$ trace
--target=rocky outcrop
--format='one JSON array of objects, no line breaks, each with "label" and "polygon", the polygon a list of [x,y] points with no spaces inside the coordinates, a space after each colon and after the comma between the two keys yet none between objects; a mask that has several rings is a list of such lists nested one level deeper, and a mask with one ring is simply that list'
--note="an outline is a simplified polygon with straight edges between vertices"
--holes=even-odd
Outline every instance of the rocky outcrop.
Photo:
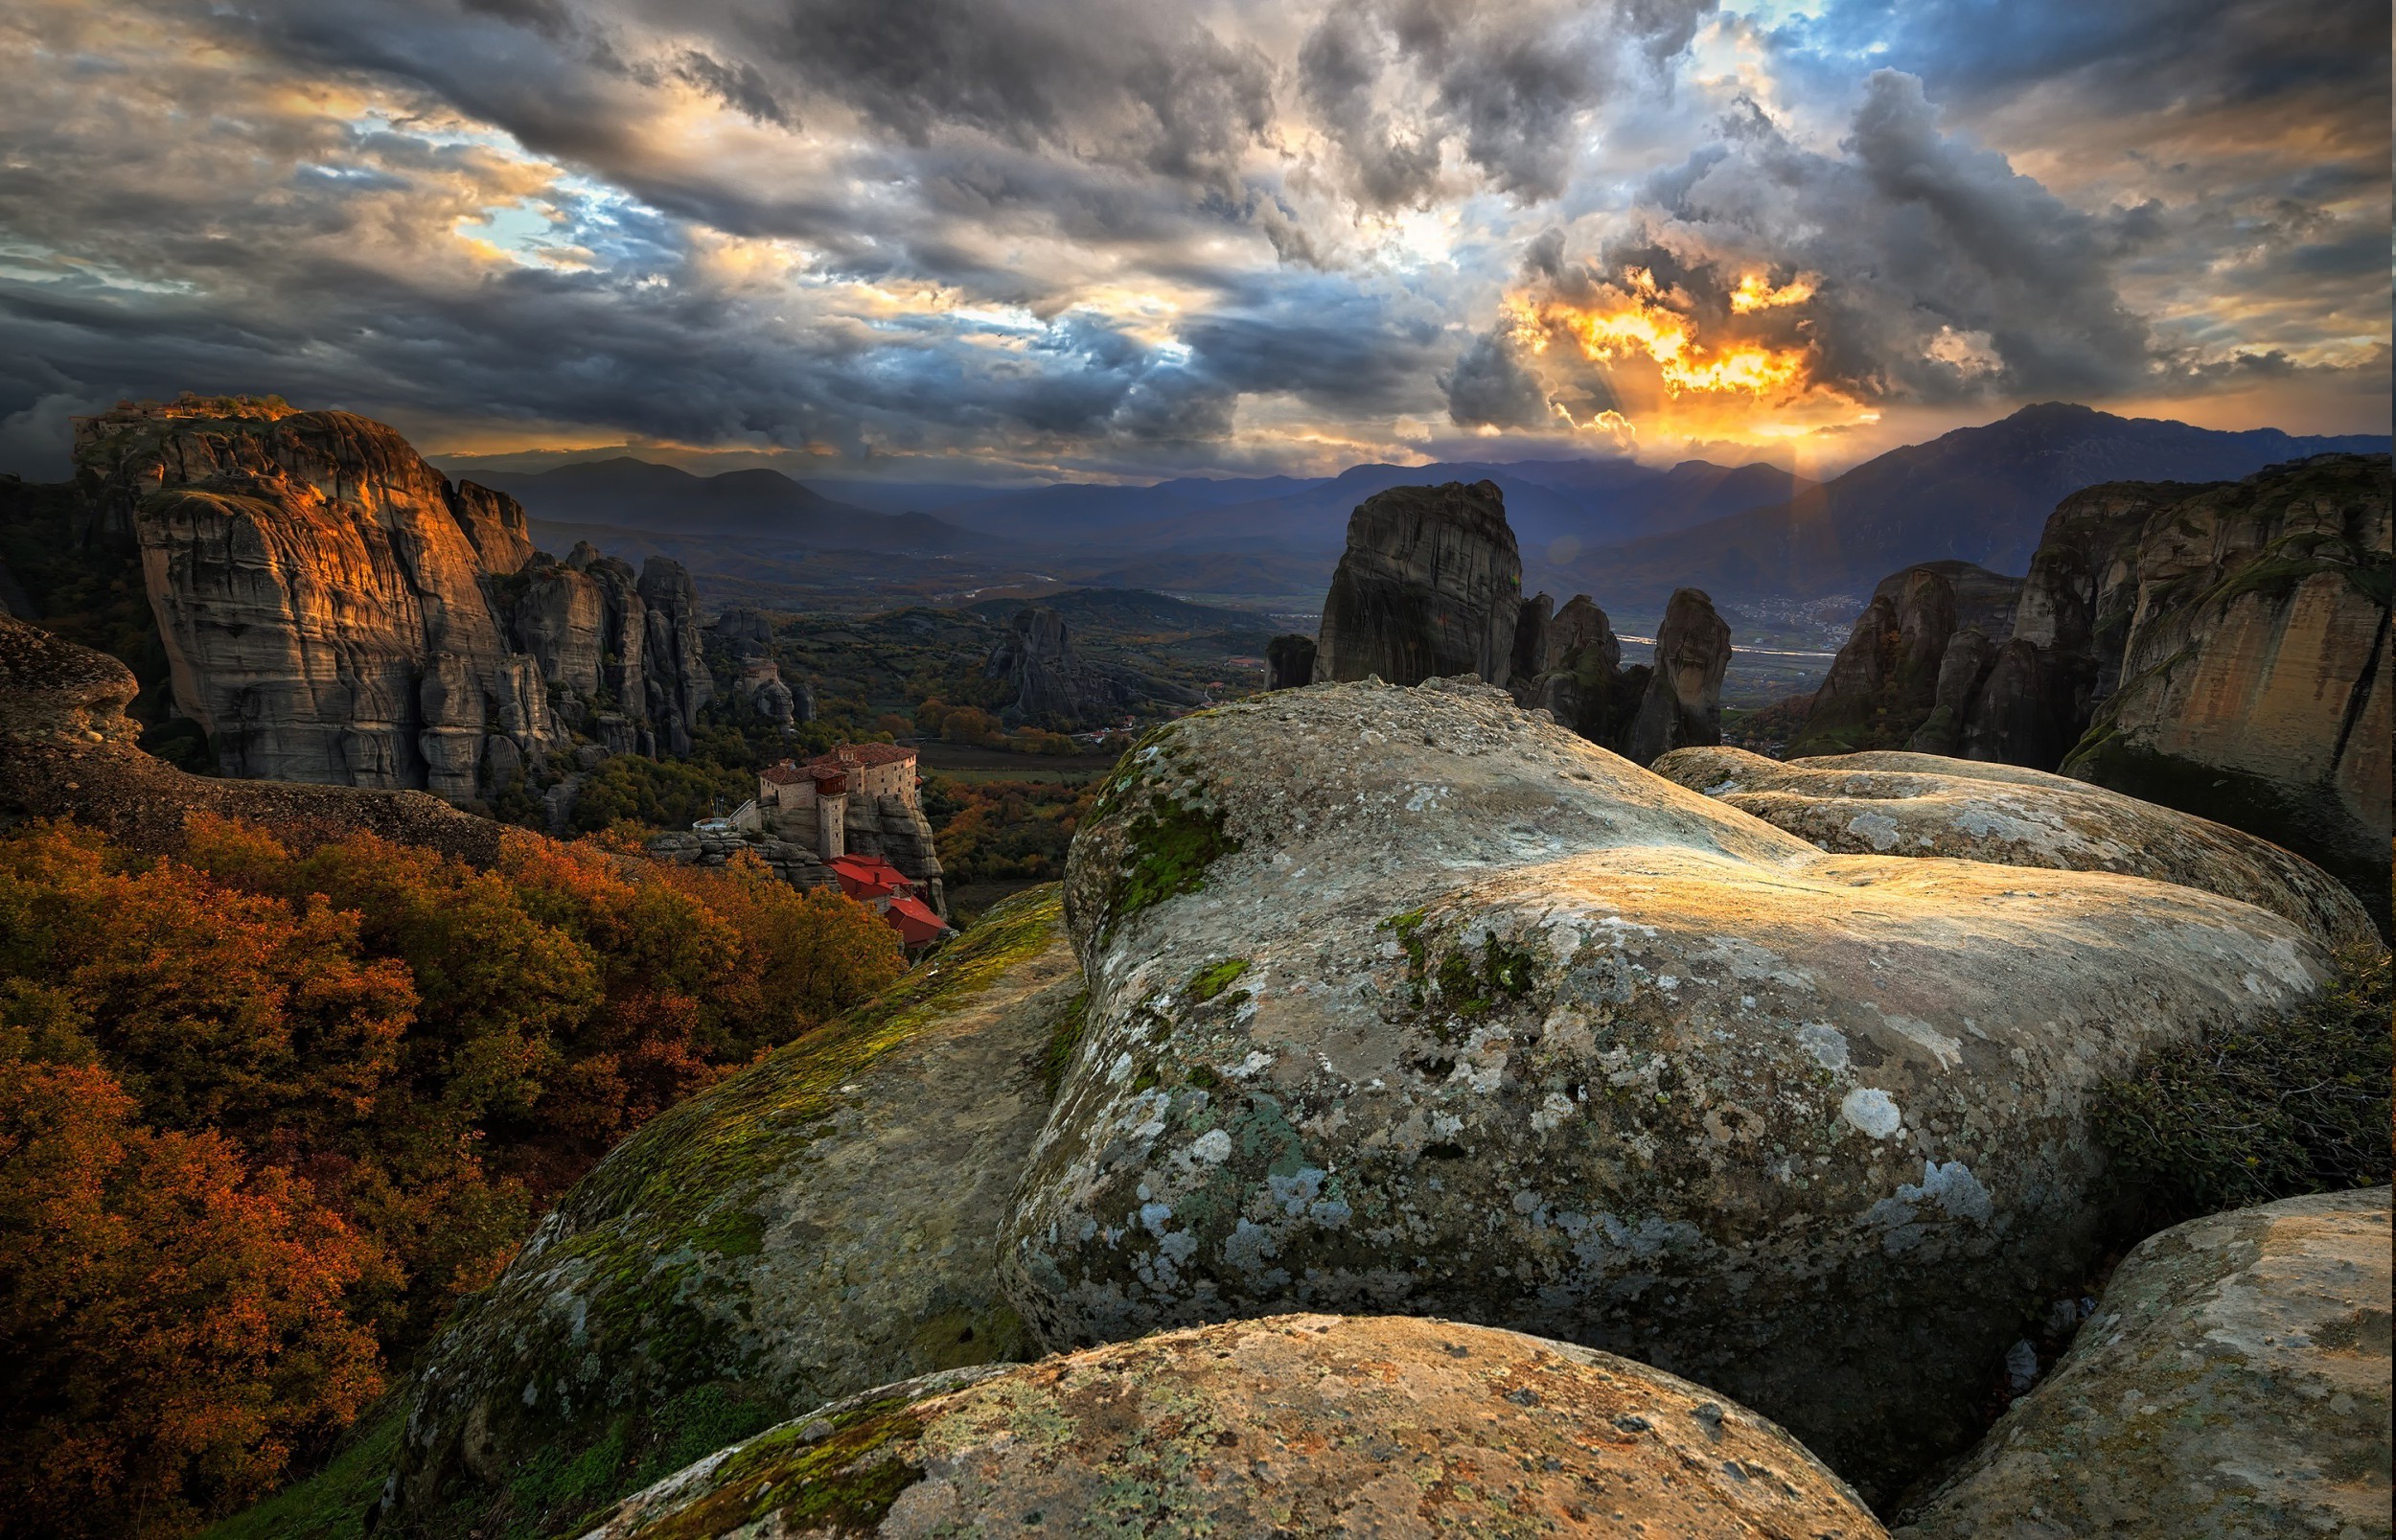
[{"label": "rocky outcrop", "polygon": [[[2391,718],[2390,594],[2396,572],[2390,554],[2390,460],[2335,454],[2188,496],[2145,520],[2131,567],[2094,595],[2097,673],[2085,733],[2062,763],[2063,773],[2243,827],[2307,856],[2346,882],[2387,926]],[[2106,643],[2114,626],[2125,632],[2117,655]]]},{"label": "rocky outcrop", "polygon": [[2390,691],[2390,473],[2388,457],[2332,454],[2270,468],[2235,484],[2108,483],[2072,494],[2051,515],[2006,630],[1959,601],[1953,633],[1935,647],[1939,563],[1899,574],[1882,584],[1814,699],[1792,749],[1799,754],[1894,747],[2053,770],[2249,830],[2306,856],[2346,883],[2386,929],[2388,901]]},{"label": "rocky outcrop", "polygon": [[65,819],[106,835],[118,847],[149,856],[180,852],[188,816],[197,812],[240,820],[304,843],[359,831],[433,850],[481,867],[496,861],[504,829],[424,793],[193,776],[139,750],[140,728],[124,714],[139,688],[131,673],[111,656],[60,640],[28,624],[0,616],[0,824],[25,818]]},{"label": "rocky outcrop", "polygon": [[[1049,1108],[1046,1062],[1076,1027],[1081,986],[1052,887],[1014,898],[882,998],[649,1123],[570,1191],[497,1283],[460,1308],[420,1374],[394,1496],[407,1513],[473,1515],[510,1501],[510,1477],[538,1453],[604,1466],[582,1496],[611,1498],[628,1490],[641,1452],[701,1424],[732,1437],[836,1398],[921,1372],[1028,1356],[1029,1339],[998,1290],[994,1236],[1024,1156]],[[510,1513],[508,1523],[544,1534],[579,1513]]]},{"label": "rocky outcrop", "polygon": [[1672,748],[1720,743],[1720,690],[1731,653],[1729,626],[1715,612],[1708,594],[1685,587],[1672,594],[1656,637],[1656,661],[1643,701],[1628,734],[1624,756],[1643,767]]},{"label": "rocky outcrop", "polygon": [[1533,621],[1526,637],[1518,626],[1516,671],[1510,689],[1516,701],[1531,709],[1546,710],[1557,723],[1597,743],[1628,754],[1630,734],[1649,688],[1653,668],[1643,664],[1626,670],[1621,666],[1622,647],[1606,614],[1585,594],[1576,596],[1551,614],[1551,602],[1543,592],[1525,605],[1523,613]]},{"label": "rocky outcrop", "polygon": [[1912,566],[1881,582],[1813,697],[1796,747],[1801,753],[1912,747],[1927,751],[1952,751],[1974,691],[1986,670],[1991,637],[2009,634],[2022,583],[1951,560]]},{"label": "rocky outcrop", "polygon": [[[587,708],[615,711],[630,724],[610,746],[636,747],[652,717],[643,686],[654,680],[684,724],[705,696],[686,576],[667,563],[655,579],[668,616],[653,648],[630,568],[590,554],[563,567],[534,558],[522,509],[504,494],[441,477],[392,428],[342,412],[298,412],[277,399],[187,397],[170,404],[131,404],[77,424],[77,458],[89,507],[88,538],[138,545],[145,585],[168,656],[176,709],[204,731],[226,775],[430,791],[453,800],[472,800],[568,744]],[[552,714],[549,686],[564,684],[566,722]]]},{"label": "rocky outcrop", "polygon": [[1374,676],[1400,684],[1467,673],[1503,687],[1512,676],[1521,586],[1521,558],[1495,483],[1391,488],[1369,498],[1351,513],[1346,547],[1325,600],[1313,676],[1319,681],[1356,680]]},{"label": "rocky outcrop", "polygon": [[1109,724],[1154,704],[1187,705],[1199,703],[1196,695],[1124,667],[1082,658],[1071,648],[1064,616],[1045,607],[1027,606],[1014,615],[1007,632],[985,660],[984,677],[1008,681],[1012,694],[1002,712],[1006,719],[1068,730]]},{"label": "rocky outcrop", "polygon": [[708,630],[705,641],[728,655],[735,675],[734,693],[765,721],[786,725],[814,720],[816,705],[811,687],[802,678],[795,688],[783,678],[773,654],[773,624],[769,614],[753,609],[738,608],[726,611]]},{"label": "rocky outcrop", "polygon": [[1633,1362],[1520,1334],[1443,1322],[1288,1315],[1157,1336],[1012,1369],[893,1386],[815,1413],[700,1462],[617,1507],[587,1540],[703,1540],[738,1535],[1379,1535],[1648,1534],[1700,1540],[1874,1540],[1884,1532],[1852,1491],[1784,1431],[1699,1388]]},{"label": "rocky outcrop", "polygon": [[2201,818],[2061,776],[2021,768],[1904,752],[1883,752],[1777,762],[1734,747],[1682,749],[1656,760],[1655,772],[1833,852],[1952,858],[2036,868],[2111,872],[2189,886],[2255,905],[2296,924],[2331,949],[2377,943],[2370,916],[2345,887],[2313,864],[2257,837]]},{"label": "rocky outcrop", "polygon": [[638,593],[645,607],[644,679],[647,716],[662,751],[679,756],[691,752],[690,731],[698,725],[701,711],[713,697],[713,681],[704,658],[695,583],[680,563],[654,555],[645,561],[638,581]]},{"label": "rocky outcrop", "polygon": [[2295,1199],[2197,1220],[2146,1239],[2123,1263],[2053,1376],[2010,1408],[1990,1436],[1900,1531],[1904,1540],[2067,1540],[2102,1534],[2164,1535],[2200,1540],[2289,1535],[2384,1537],[2390,1533],[2390,1196],[2388,1187]]},{"label": "rocky outcrop", "polygon": [[1161,729],[1110,779],[1071,847],[1067,908],[1092,994],[1088,1026],[1003,1238],[1009,1296],[1051,1346],[1120,1339],[1153,1328],[1295,1307],[1462,1317],[1624,1352],[1716,1387],[1784,1423],[1867,1492],[1890,1493],[1972,1437],[1975,1391],[2018,1331],[2017,1300],[2055,1298],[2111,1245],[2109,1170],[2087,1121],[2089,1091],[2153,1047],[2312,999],[2332,968],[2318,941],[2274,914],[2190,888],[2108,874],[1826,853],[1756,818],[1626,765],[1474,682],[1439,680],[1414,691],[1363,683],[1258,697]]},{"label": "rocky outcrop", "polygon": [[1273,637],[1267,646],[1268,690],[1275,690],[1302,687],[1312,681],[1317,651],[1315,639],[1302,634],[1285,634]]}]

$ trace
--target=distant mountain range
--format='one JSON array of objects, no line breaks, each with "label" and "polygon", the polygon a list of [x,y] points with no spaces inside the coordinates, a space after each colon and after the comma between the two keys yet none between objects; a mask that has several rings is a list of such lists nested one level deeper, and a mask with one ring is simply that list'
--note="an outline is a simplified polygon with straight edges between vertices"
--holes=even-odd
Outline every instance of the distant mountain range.
[{"label": "distant mountain range", "polygon": [[2080,405],[2048,403],[2026,407],[1993,425],[1955,430],[1928,443],[1897,448],[1788,498],[1677,531],[1637,540],[1578,563],[1574,576],[1622,596],[1654,596],[1684,585],[1724,593],[1808,596],[1868,590],[1881,578],[1912,563],[1953,558],[2002,573],[2024,573],[2046,518],[2063,497],[2088,485],[2122,480],[2200,482],[2241,479],[2269,465],[2333,451],[2387,453],[2387,435],[2293,436],[2277,430],[2218,431],[2170,421],[2126,419]]},{"label": "distant mountain range", "polygon": [[622,456],[535,472],[466,471],[468,478],[515,496],[536,521],[578,531],[590,527],[670,536],[679,540],[713,539],[792,547],[896,552],[949,551],[979,544],[974,535],[923,513],[886,514],[834,500],[776,471],[757,468],[701,477],[675,467]]},{"label": "distant mountain range", "polygon": [[[1179,478],[1143,486],[1068,483],[986,494],[950,484],[854,488],[855,501],[840,500],[770,469],[703,476],[623,456],[536,472],[467,471],[525,503],[541,538],[561,540],[587,529],[647,533],[687,559],[694,543],[719,541],[749,551],[1011,555],[1069,582],[1209,592],[1319,594],[1356,504],[1390,486],[1489,479],[1501,489],[1532,581],[1566,591],[1578,586],[1612,604],[1651,602],[1687,584],[1728,597],[1860,592],[1910,563],[1952,558],[2001,572],[2023,571],[2047,514],[2069,493],[2104,480],[2221,481],[2322,451],[2384,452],[2386,436],[2295,437],[2274,429],[2226,432],[2050,402],[1883,454],[1821,484],[1762,463],[1727,466],[1693,459],[1665,470],[1624,458],[1356,466],[1333,477]],[[917,492],[939,512],[888,512]]]}]

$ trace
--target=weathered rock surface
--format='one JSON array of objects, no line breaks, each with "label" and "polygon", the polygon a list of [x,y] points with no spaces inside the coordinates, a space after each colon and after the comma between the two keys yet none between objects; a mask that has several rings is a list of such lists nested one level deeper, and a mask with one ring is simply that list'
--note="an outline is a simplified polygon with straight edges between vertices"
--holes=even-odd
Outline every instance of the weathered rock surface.
[{"label": "weathered rock surface", "polygon": [[[388,426],[342,412],[298,412],[277,400],[192,398],[123,408],[77,424],[77,456],[92,509],[92,538],[137,543],[149,598],[167,652],[177,710],[205,730],[221,771],[229,775],[388,788],[422,788],[457,801],[488,792],[487,766],[541,766],[580,723],[556,720],[545,685],[572,679],[569,711],[604,700],[642,730],[647,721],[642,609],[629,566],[577,561],[568,593],[531,550],[523,509],[504,494],[444,479]],[[648,672],[684,716],[707,688],[691,616],[671,617],[657,639],[665,666]],[[659,592],[688,610],[688,575],[660,570]],[[513,756],[489,750],[492,736],[509,740]]]},{"label": "weathered rock surface", "polygon": [[1052,887],[1015,898],[878,1000],[650,1122],[569,1192],[496,1285],[463,1305],[430,1353],[412,1408],[398,1488],[401,1506],[420,1515],[510,1506],[510,1478],[532,1459],[612,1460],[613,1493],[663,1473],[639,1471],[687,1425],[741,1416],[752,1430],[824,1401],[914,1373],[1025,1356],[1028,1338],[997,1288],[994,1235],[1023,1158],[1048,1110],[1045,1057],[1075,1022],[1082,987]]},{"label": "weathered rock surface", "polygon": [[2054,1375],[2008,1411],[1985,1441],[1898,1535],[1913,1540],[2068,1540],[2101,1534],[2215,1540],[2307,1535],[2361,1540],[2390,1535],[2390,1253],[2388,1187],[2293,1199],[2198,1220],[2152,1236],[2128,1256]]},{"label": "weathered rock surface", "polygon": [[1166,1334],[993,1373],[892,1386],[785,1425],[695,1465],[622,1505],[587,1540],[757,1536],[995,1534],[1304,1536],[1666,1535],[1699,1540],[1868,1540],[1884,1532],[1850,1489],[1780,1428],[1694,1386],[1633,1362],[1527,1335],[1436,1321],[1288,1315]]},{"label": "weathered rock surface", "polygon": [[1317,648],[1315,639],[1302,634],[1285,634],[1273,637],[1267,647],[1268,689],[1275,690],[1302,687],[1312,681]]},{"label": "weathered rock surface", "polygon": [[146,854],[173,854],[181,849],[188,815],[200,812],[245,821],[289,838],[316,839],[356,830],[427,848],[485,867],[496,860],[505,829],[424,793],[193,776],[138,749],[139,727],[123,714],[139,688],[129,670],[107,655],[64,642],[28,624],[0,616],[0,823],[27,817],[70,820],[106,835],[121,847]]},{"label": "weathered rock surface", "polygon": [[1720,689],[1731,653],[1729,626],[1715,612],[1708,594],[1685,587],[1672,594],[1656,637],[1656,659],[1644,700],[1629,731],[1624,756],[1643,767],[1672,748],[1720,743]]},{"label": "weathered rock surface", "polygon": [[2132,567],[2095,599],[2100,624],[2127,613],[2116,688],[2102,677],[2085,735],[2063,762],[2063,773],[2242,826],[2309,857],[2348,883],[2386,927],[2389,891],[2391,719],[2390,593],[2396,571],[2391,550],[2389,458],[2333,454],[2195,494],[2146,520]]},{"label": "weathered rock surface", "polygon": [[2194,889],[2109,875],[1826,852],[1624,762],[1474,683],[1442,680],[1416,690],[1355,684],[1279,693],[1185,719],[1152,736],[1110,781],[1071,849],[1067,908],[1092,991],[1090,1023],[1004,1236],[1009,1296],[1051,1346],[1293,1306],[1463,1317],[1618,1350],[1713,1385],[1783,1422],[1866,1490],[1889,1491],[1970,1437],[1973,1392],[2018,1330],[2017,1303],[2078,1280],[2108,1242],[2107,1170],[2085,1119],[2087,1091],[2154,1045],[2310,998],[2331,970],[2319,944],[2279,917]]},{"label": "weathered rock surface", "polygon": [[1314,677],[1318,681],[1357,680],[1372,675],[1402,685],[1465,673],[1502,686],[1510,680],[1521,594],[1520,554],[1495,483],[1391,488],[1369,498],[1351,513],[1345,550],[1326,597],[1318,640]]},{"label": "weathered rock surface", "polygon": [[2345,887],[2312,863],[2254,836],[2181,812],[2025,768],[1903,752],[1868,753],[1777,762],[1735,747],[1680,749],[1656,761],[1655,772],[1833,852],[1957,858],[2017,866],[2120,873],[2188,886],[2255,905],[2295,924],[2331,948],[2376,943],[2377,934],[2367,912]]},{"label": "weathered rock surface", "polygon": [[1152,701],[1177,705],[1195,704],[1198,698],[1181,687],[1151,678],[1129,668],[1080,657],[1071,648],[1064,616],[1047,607],[1027,606],[1013,617],[1007,632],[985,660],[984,676],[1010,681],[1014,694],[1002,713],[1010,719],[1070,729],[1112,723]]}]

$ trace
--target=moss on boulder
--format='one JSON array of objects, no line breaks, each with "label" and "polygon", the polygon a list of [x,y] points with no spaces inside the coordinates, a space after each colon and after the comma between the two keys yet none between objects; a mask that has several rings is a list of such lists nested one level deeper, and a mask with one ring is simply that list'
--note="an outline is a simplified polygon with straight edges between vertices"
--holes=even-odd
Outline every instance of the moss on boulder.
[{"label": "moss on boulder", "polygon": [[1629,1361],[1514,1333],[1435,1321],[1295,1315],[1170,1333],[1001,1371],[896,1385],[818,1412],[721,1453],[628,1500],[592,1531],[589,1540],[709,1540],[736,1536],[1124,1535],[1514,1537],[1640,1532],[1696,1540],[1794,1536],[1875,1540],[1884,1532],[1849,1488],[1778,1427],[1695,1386]]},{"label": "moss on boulder", "polygon": [[465,1303],[429,1355],[409,1421],[392,1520],[402,1531],[542,1534],[706,1452],[825,1400],[917,1372],[1024,1357],[1032,1345],[996,1284],[993,1238],[1024,1155],[1048,1111],[1047,1056],[1080,1007],[1081,988],[1053,886],[1012,898],[871,1003],[649,1123],[571,1191],[495,1286]]}]

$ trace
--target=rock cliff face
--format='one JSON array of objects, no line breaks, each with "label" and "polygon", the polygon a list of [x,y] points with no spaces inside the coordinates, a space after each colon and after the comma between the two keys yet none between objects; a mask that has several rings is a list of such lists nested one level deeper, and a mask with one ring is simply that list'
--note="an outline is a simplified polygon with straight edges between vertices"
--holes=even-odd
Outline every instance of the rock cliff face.
[{"label": "rock cliff face", "polygon": [[[706,1415],[726,1439],[884,1382],[933,1370],[1030,1356],[1024,1325],[999,1295],[995,1233],[1024,1155],[1049,1109],[1046,1057],[1077,1027],[1082,987],[1052,886],[1007,901],[959,942],[873,1003],[649,1123],[578,1184],[496,1283],[459,1310],[420,1375],[397,1487],[399,1506],[416,1516],[505,1506],[512,1474],[544,1449],[579,1460],[611,1460],[606,1497],[627,1491],[645,1438],[622,1437],[628,1423],[659,1437]],[[540,1534],[580,1514],[514,1513],[516,1526]]]},{"label": "rock cliff face", "polygon": [[1683,588],[1673,593],[1656,637],[1656,659],[1647,692],[1629,732],[1625,756],[1644,767],[1670,749],[1720,743],[1720,691],[1731,652],[1729,628],[1713,609],[1709,596],[1698,590]]},{"label": "rock cliff face", "polygon": [[2387,1537],[2390,1526],[2390,1206],[2388,1187],[2293,1199],[2194,1221],[2147,1239],[2124,1261],[2055,1374],[2017,1403],[1899,1535],[1909,1540],[1964,1540],[1992,1536],[2042,1540],[2109,1534],[2169,1535],[2212,1540],[2272,1535]]},{"label": "rock cliff face", "polygon": [[1015,614],[1008,631],[984,662],[984,677],[1010,681],[1014,694],[1002,712],[1008,720],[1070,729],[1111,724],[1154,701],[1173,705],[1196,704],[1198,698],[1180,687],[1150,678],[1129,668],[1086,659],[1072,652],[1064,616],[1045,607],[1029,606]]},{"label": "rock cliff face", "polygon": [[2333,454],[2271,468],[2234,484],[2102,484],[2067,497],[2050,517],[2006,631],[1959,602],[1949,635],[1939,637],[1947,598],[1936,580],[1949,563],[1911,569],[1883,583],[1827,678],[1792,747],[1798,753],[1900,747],[2054,770],[2214,818],[2282,843],[2338,875],[2387,927],[2390,741],[2390,472],[2388,457]]},{"label": "rock cliff face", "polygon": [[1112,777],[1071,848],[1066,911],[1092,992],[1088,1026],[1003,1238],[1010,1299],[1051,1346],[1292,1306],[1460,1317],[1625,1352],[1711,1385],[1784,1423],[1868,1493],[1890,1494],[1971,1438],[1977,1388],[2019,1330],[2018,1299],[2055,1298],[2112,1245],[2108,1167],[2084,1112],[2090,1088],[2157,1046],[2310,1000],[2332,972],[2322,944],[2281,917],[2193,888],[2110,874],[1829,853],[1624,763],[1476,683],[1323,686],[1245,701],[1163,728]]},{"label": "rock cliff face", "polygon": [[202,812],[248,822],[295,839],[356,830],[427,848],[481,867],[496,861],[503,826],[467,814],[425,793],[194,776],[168,766],[138,748],[139,727],[124,714],[139,688],[132,675],[115,657],[69,643],[13,618],[0,617],[0,825],[21,818],[66,819],[104,834],[120,847],[152,856],[179,853],[188,814]]},{"label": "rock cliff face", "polygon": [[1521,589],[1521,558],[1496,485],[1486,482],[1390,489],[1369,498],[1351,514],[1346,547],[1326,598],[1317,644],[1314,677],[1318,681],[1357,680],[1372,675],[1402,685],[1466,673],[1502,686],[1511,678]]},{"label": "rock cliff face", "polygon": [[569,742],[573,733],[611,710],[626,725],[593,734],[621,748],[679,739],[706,697],[687,575],[669,563],[641,579],[592,552],[557,564],[532,553],[522,509],[505,494],[442,478],[391,428],[343,412],[299,412],[275,400],[185,398],[165,405],[127,406],[77,424],[77,456],[92,507],[90,538],[134,542],[168,655],[177,709],[204,729],[226,775],[430,791],[456,801],[474,798]]},{"label": "rock cliff face", "polygon": [[1520,599],[1520,556],[1496,485],[1484,483],[1390,489],[1367,500],[1351,515],[1347,548],[1326,599],[1312,678],[1322,683],[1373,678],[1410,686],[1429,678],[1472,676],[1509,690],[1519,704],[1547,711],[1556,723],[1642,764],[1675,747],[1718,743],[1720,688],[1730,655],[1729,631],[1702,591],[1675,591],[1658,633],[1658,664],[1621,668],[1621,644],[1604,613],[1584,593],[1558,609],[1547,593]]},{"label": "rock cliff face", "polygon": [[[2390,476],[2388,457],[2327,456],[2189,497],[2145,521],[2131,568],[2096,589],[2091,629],[2098,666],[2087,729],[2062,763],[2063,773],[2246,828],[2311,858],[2348,883],[2387,925],[2391,721],[2390,596],[2396,566],[2390,556]],[[2117,626],[2125,632],[2115,665],[2108,639]]]},{"label": "rock cliff face", "polygon": [[1973,693],[1984,677],[1995,638],[2009,635],[2022,583],[1960,562],[1940,562],[1909,568],[1881,582],[1816,692],[1795,749],[1805,752],[1907,747],[1928,752],[1953,752]]},{"label": "rock cliff face", "polygon": [[817,1412],[694,1465],[619,1506],[587,1540],[711,1540],[735,1536],[994,1536],[1006,1534],[1434,1537],[1644,1534],[1692,1540],[1879,1540],[1884,1531],[1849,1488],[1777,1426],[1655,1368],[1560,1343],[1453,1322],[1289,1315],[1151,1337],[1022,1368],[892,1386]]}]

